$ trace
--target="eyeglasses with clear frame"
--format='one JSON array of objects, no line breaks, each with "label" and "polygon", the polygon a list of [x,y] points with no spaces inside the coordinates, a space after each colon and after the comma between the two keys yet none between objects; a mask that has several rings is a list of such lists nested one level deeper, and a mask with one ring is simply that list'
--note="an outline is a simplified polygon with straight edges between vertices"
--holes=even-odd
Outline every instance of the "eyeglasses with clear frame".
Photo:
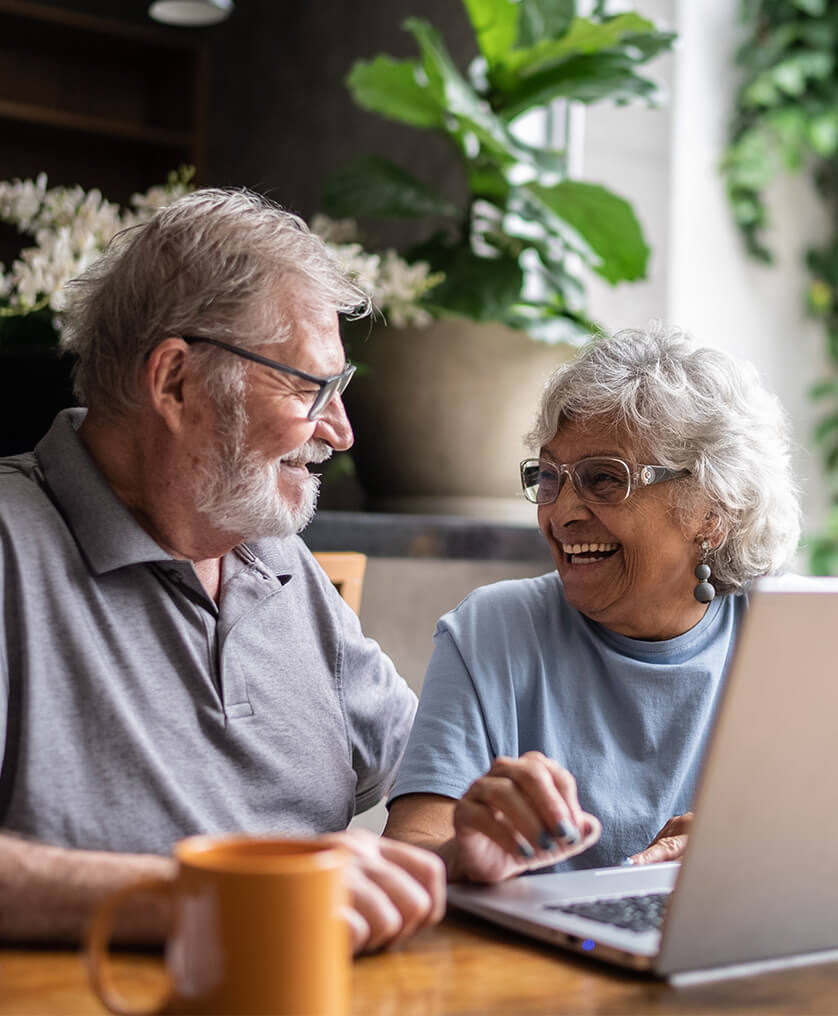
[{"label": "eyeglasses with clear frame", "polygon": [[543,459],[527,459],[520,463],[521,482],[525,497],[533,503],[540,505],[553,504],[558,498],[566,477],[570,480],[579,498],[585,502],[599,504],[616,504],[624,502],[639,488],[683,477],[690,474],[688,469],[674,470],[660,465],[628,463],[619,457],[601,456],[584,458],[574,463],[559,464]]},{"label": "eyeglasses with clear frame", "polygon": [[212,345],[259,364],[302,379],[319,386],[319,391],[308,412],[307,419],[313,421],[320,417],[334,397],[343,394],[357,369],[355,365],[348,363],[340,374],[325,378],[319,377],[290,366],[277,362],[245,349],[216,339],[198,336],[180,336],[188,345],[199,344],[207,344]]}]

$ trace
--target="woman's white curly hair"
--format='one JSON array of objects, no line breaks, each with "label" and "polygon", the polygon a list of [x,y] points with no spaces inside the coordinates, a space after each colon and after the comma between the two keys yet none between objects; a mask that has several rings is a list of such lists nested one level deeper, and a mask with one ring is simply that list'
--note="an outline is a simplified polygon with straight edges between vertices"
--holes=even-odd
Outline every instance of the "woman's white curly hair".
[{"label": "woman's white curly hair", "polygon": [[701,507],[714,522],[707,536],[714,548],[708,561],[718,593],[740,592],[753,577],[785,571],[797,547],[800,533],[800,508],[790,466],[788,418],[778,399],[764,389],[753,366],[712,348],[696,347],[683,332],[655,327],[646,332],[627,330],[592,340],[575,359],[557,369],[546,383],[536,423],[526,440],[536,450],[551,441],[564,422],[596,421],[596,426],[610,425],[629,435],[654,463],[691,472],[687,480],[672,485],[673,508],[685,518]]}]

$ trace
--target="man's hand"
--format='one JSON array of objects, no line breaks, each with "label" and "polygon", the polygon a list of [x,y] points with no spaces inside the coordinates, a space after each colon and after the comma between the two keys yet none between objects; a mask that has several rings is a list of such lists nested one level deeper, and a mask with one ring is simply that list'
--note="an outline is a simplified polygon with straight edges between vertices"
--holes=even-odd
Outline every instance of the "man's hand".
[{"label": "man's hand", "polygon": [[346,879],[350,894],[350,905],[346,914],[351,933],[354,952],[369,952],[403,940],[428,925],[438,922],[445,913],[445,866],[438,856],[424,849],[376,835],[361,829],[324,836],[317,839],[345,848],[351,856],[346,872]]},{"label": "man's hand", "polygon": [[596,817],[583,811],[578,800],[576,782],[572,774],[538,751],[530,751],[517,759],[498,757],[487,774],[475,781],[457,803],[453,813],[455,854],[449,861],[449,876],[452,881],[464,880],[493,883],[529,870],[559,862],[584,851],[599,839],[602,826]]},{"label": "man's hand", "polygon": [[648,848],[630,857],[634,865],[643,865],[658,862],[678,860],[682,855],[686,847],[688,836],[694,817],[694,812],[687,812],[681,815],[671,818],[657,834]]}]

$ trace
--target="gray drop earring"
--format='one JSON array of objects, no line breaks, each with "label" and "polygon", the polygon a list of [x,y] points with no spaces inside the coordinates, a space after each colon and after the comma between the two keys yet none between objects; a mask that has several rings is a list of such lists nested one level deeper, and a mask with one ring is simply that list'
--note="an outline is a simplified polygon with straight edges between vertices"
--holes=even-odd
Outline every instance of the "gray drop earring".
[{"label": "gray drop earring", "polygon": [[695,599],[700,603],[710,603],[716,595],[716,589],[709,580],[711,576],[711,567],[706,563],[711,547],[710,542],[706,539],[701,542],[701,559],[694,572],[695,576],[699,581],[693,591]]}]

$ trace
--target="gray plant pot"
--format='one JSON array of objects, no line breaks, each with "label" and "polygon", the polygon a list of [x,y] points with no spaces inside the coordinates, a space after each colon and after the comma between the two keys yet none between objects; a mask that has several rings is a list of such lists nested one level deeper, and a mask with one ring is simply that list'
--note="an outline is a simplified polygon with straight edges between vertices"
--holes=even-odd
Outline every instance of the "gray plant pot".
[{"label": "gray plant pot", "polygon": [[532,425],[544,382],[553,369],[574,354],[569,346],[543,344],[502,325],[453,318],[437,322],[427,329],[375,327],[366,341],[351,340],[350,355],[369,369],[347,389],[345,400],[356,437],[353,457],[369,510],[457,515],[500,521],[535,521],[535,510],[519,493],[518,462],[530,453],[522,438]]}]

